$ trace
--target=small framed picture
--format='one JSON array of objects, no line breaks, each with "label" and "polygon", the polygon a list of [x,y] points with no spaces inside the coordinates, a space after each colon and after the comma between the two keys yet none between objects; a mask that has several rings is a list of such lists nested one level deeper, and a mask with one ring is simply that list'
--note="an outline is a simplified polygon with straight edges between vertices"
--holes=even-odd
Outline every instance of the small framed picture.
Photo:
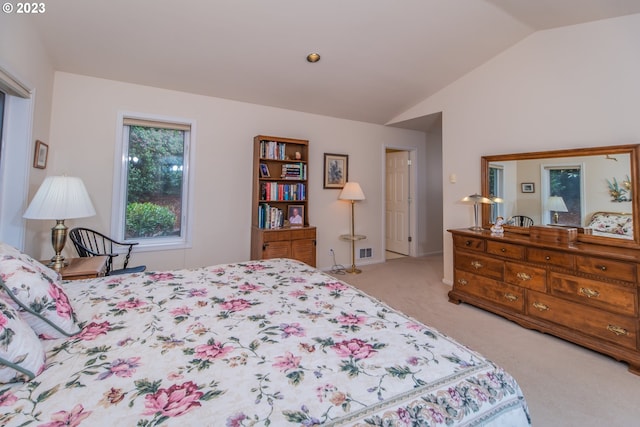
[{"label": "small framed picture", "polygon": [[300,227],[304,225],[304,205],[288,205],[288,213],[287,218],[290,226],[295,227],[297,226]]},{"label": "small framed picture", "polygon": [[348,155],[325,153],[324,156],[324,179],[323,188],[328,189],[342,189],[348,180]]},{"label": "small framed picture", "polygon": [[261,163],[260,166],[260,177],[264,178],[265,177],[270,177],[269,169],[268,168],[267,164],[263,163]]},{"label": "small framed picture", "polygon": [[534,193],[535,191],[535,187],[534,183],[521,183],[521,192],[524,193]]},{"label": "small framed picture", "polygon": [[33,167],[41,169],[45,169],[47,164],[48,152],[49,148],[47,144],[39,140],[36,140],[35,150],[34,155]]}]

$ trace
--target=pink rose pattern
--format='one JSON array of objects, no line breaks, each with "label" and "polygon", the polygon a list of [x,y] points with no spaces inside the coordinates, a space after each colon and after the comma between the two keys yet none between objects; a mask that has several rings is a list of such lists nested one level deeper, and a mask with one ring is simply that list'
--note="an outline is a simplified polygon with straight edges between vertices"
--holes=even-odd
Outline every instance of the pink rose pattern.
[{"label": "pink rose pattern", "polygon": [[[73,314],[66,308],[73,305],[80,321],[81,332],[67,340],[52,341],[47,356],[47,373],[36,378],[58,378],[56,383],[31,383],[33,388],[11,387],[0,390],[0,425],[30,424],[51,427],[96,425],[127,412],[122,425],[162,426],[167,425],[309,425],[332,422],[367,405],[378,404],[400,392],[412,392],[424,386],[424,392],[399,407],[389,407],[367,417],[366,425],[423,425],[446,426],[457,422],[494,402],[516,399],[522,394],[514,380],[481,357],[423,325],[405,317],[339,281],[311,269],[301,272],[291,260],[273,260],[169,272],[146,273],[127,278],[106,277],[89,282],[64,285],[68,300],[56,285],[48,290],[60,316]],[[436,388],[430,373],[436,365],[438,372],[448,368],[455,381]],[[473,368],[473,375],[465,381],[460,373]],[[162,365],[164,358],[173,361],[167,369]],[[43,402],[36,400],[39,395],[48,396]],[[6,321],[0,315],[0,331]],[[238,401],[239,397],[248,399],[249,404]]]},{"label": "pink rose pattern", "polygon": [[199,400],[203,394],[193,382],[189,381],[179,385],[175,384],[166,389],[162,388],[156,392],[145,396],[145,410],[142,415],[158,415],[168,417],[177,417],[185,414],[194,408],[202,406]]}]

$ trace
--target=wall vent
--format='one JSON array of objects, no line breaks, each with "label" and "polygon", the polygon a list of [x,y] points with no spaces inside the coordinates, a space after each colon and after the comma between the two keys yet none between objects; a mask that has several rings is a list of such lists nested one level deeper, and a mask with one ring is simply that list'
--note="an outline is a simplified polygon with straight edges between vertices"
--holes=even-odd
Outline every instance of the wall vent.
[{"label": "wall vent", "polygon": [[371,258],[372,256],[372,248],[361,248],[359,251],[359,258]]}]

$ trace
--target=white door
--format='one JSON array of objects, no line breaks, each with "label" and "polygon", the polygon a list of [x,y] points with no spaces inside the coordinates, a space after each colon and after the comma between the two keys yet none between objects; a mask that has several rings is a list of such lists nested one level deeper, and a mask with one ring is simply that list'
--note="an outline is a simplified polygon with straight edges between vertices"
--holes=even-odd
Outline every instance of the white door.
[{"label": "white door", "polygon": [[386,151],[386,212],[385,216],[386,220],[385,228],[386,240],[386,250],[409,256],[409,151]]}]

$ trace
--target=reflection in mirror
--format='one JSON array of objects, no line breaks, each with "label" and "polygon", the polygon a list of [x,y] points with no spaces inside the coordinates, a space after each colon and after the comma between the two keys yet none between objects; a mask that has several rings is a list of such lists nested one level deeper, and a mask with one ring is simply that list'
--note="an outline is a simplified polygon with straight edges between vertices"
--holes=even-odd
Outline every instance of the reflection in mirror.
[{"label": "reflection in mirror", "polygon": [[531,222],[535,225],[552,225],[578,227],[582,240],[610,244],[640,244],[634,228],[638,220],[638,203],[637,190],[633,184],[637,182],[638,145],[628,145],[582,149],[488,156],[482,157],[482,194],[488,197],[500,197],[504,203],[483,206],[483,226],[488,229],[498,216],[504,217],[507,226],[527,227]]}]

